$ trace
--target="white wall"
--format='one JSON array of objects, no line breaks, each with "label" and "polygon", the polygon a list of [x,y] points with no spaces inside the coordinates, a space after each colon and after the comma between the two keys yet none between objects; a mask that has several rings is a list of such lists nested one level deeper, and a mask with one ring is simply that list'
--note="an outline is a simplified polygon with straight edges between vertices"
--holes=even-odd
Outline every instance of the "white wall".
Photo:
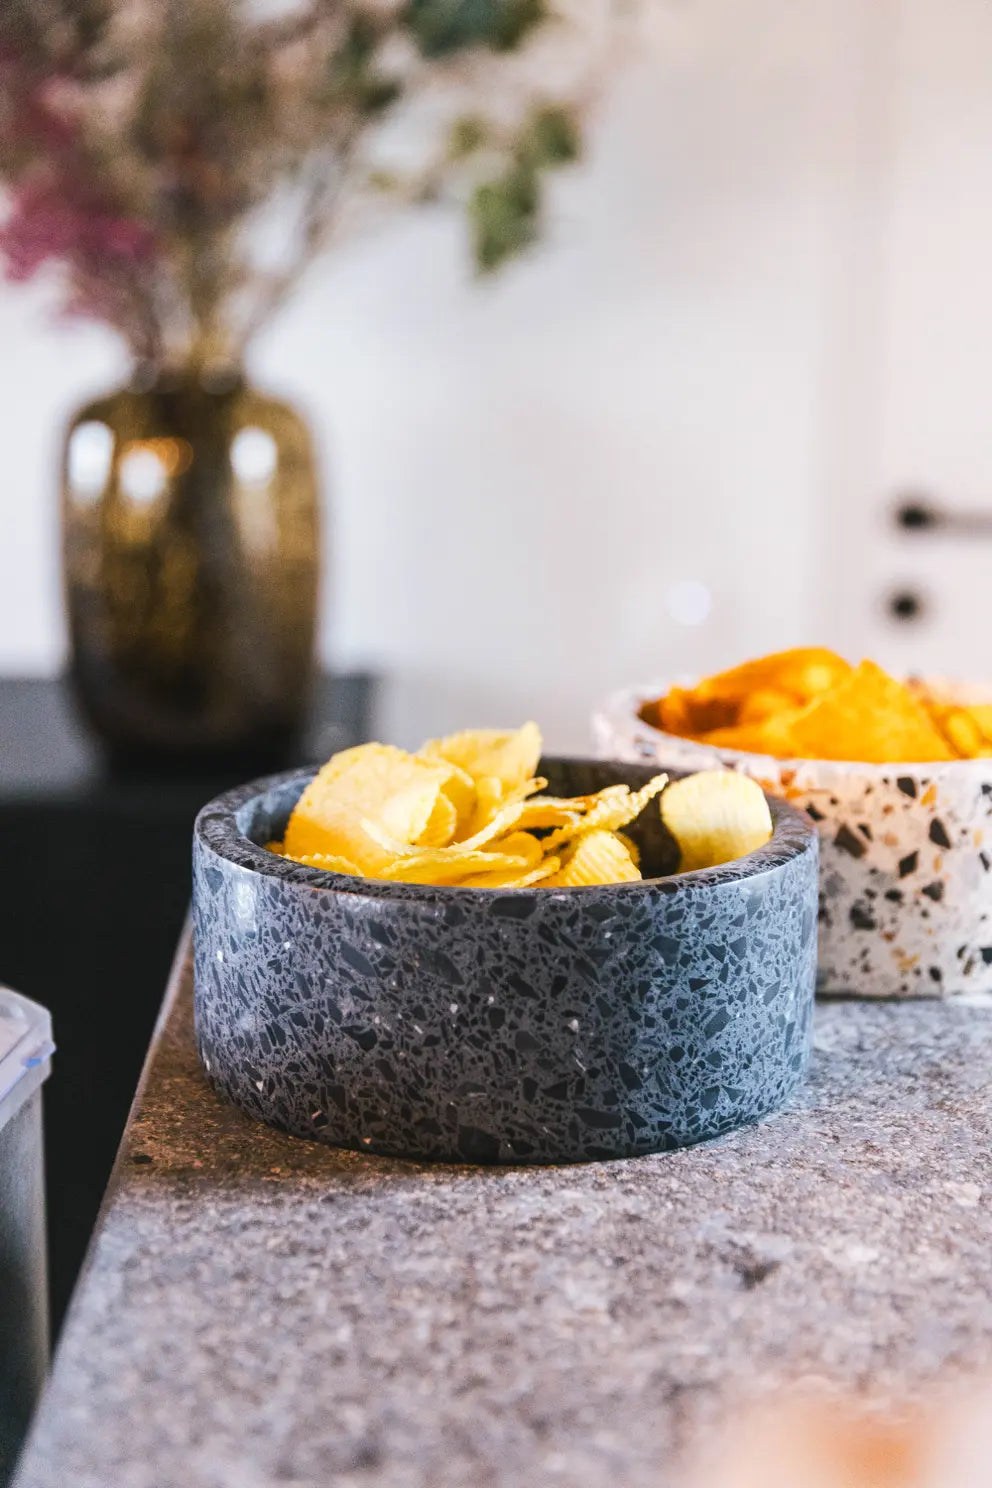
[{"label": "white wall", "polygon": [[[340,665],[371,664],[392,676],[385,729],[402,743],[447,726],[538,718],[555,746],[584,745],[590,706],[605,689],[640,677],[696,668],[827,632],[826,578],[816,559],[822,512],[825,391],[845,141],[835,110],[858,59],[849,24],[857,0],[695,1],[660,11],[655,49],[617,77],[594,130],[587,164],[559,182],[545,246],[492,283],[476,285],[467,269],[463,225],[440,212],[418,214],[328,260],[254,350],[258,380],[299,400],[317,428],[326,475],[330,535],[322,652]],[[69,407],[118,375],[119,353],[98,329],[53,329],[39,293],[0,290],[0,671],[55,671],[63,660],[54,493],[58,430]],[[700,629],[679,628],[666,609],[670,586],[686,578],[703,580],[715,597],[711,619]]]}]

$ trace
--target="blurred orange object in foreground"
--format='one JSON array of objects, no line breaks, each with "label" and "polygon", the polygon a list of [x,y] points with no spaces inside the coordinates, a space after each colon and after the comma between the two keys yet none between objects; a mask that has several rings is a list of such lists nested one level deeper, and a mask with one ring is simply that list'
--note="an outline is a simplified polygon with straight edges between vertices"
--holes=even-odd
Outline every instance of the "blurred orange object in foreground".
[{"label": "blurred orange object in foreground", "polygon": [[792,1399],[765,1406],[742,1418],[729,1431],[714,1456],[698,1460],[689,1476],[687,1488],[988,1488],[992,1481],[992,1390],[932,1405],[908,1407],[898,1413],[884,1414],[859,1407],[851,1402],[822,1399]]}]

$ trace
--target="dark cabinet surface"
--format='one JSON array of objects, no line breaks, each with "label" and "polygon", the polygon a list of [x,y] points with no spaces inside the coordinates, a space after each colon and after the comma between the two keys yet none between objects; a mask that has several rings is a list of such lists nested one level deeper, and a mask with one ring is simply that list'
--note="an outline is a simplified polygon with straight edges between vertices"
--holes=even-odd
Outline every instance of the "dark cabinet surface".
[{"label": "dark cabinet surface", "polygon": [[[47,1189],[53,1322],[57,1330],[81,1263],[140,1073],[188,902],[191,829],[195,813],[211,796],[260,770],[247,760],[210,773],[110,772],[76,721],[64,683],[34,679],[0,680],[0,979],[51,1010],[57,1053],[45,1096]],[[311,724],[296,758],[266,763],[272,768],[321,758],[370,736],[374,683],[367,675],[324,677],[315,695]]]}]

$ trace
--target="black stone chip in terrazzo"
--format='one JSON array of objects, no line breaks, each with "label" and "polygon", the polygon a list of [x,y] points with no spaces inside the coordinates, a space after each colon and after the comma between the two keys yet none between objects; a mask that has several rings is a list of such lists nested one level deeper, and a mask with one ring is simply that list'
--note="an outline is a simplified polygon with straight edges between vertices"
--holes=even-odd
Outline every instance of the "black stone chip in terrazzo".
[{"label": "black stone chip in terrazzo", "polygon": [[[298,773],[248,785],[211,803],[198,817],[193,848],[197,1038],[202,1062],[217,1089],[252,1115],[288,1131],[334,1145],[399,1156],[478,1162],[554,1162],[627,1156],[689,1145],[774,1111],[802,1078],[809,1054],[816,949],[817,839],[810,822],[783,802],[772,801],[774,836],[766,847],[731,865],[675,877],[676,851],[655,810],[631,830],[651,878],[641,883],[570,889],[474,890],[395,884],[330,874],[271,855],[260,844],[282,835],[289,813],[311,776]],[[585,794],[621,780],[636,788],[654,773],[643,766],[547,760],[540,766],[553,794]]]},{"label": "black stone chip in terrazzo", "polygon": [[839,829],[834,840],[837,847],[855,858],[861,858],[866,850],[864,842],[857,837],[846,824],[842,824]]}]

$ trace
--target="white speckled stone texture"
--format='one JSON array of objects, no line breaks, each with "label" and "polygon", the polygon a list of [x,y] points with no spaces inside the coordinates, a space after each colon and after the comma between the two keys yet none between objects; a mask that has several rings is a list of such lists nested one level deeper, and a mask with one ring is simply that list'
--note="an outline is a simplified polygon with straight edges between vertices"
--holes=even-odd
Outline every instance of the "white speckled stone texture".
[{"label": "white speckled stone texture", "polygon": [[716,1426],[737,1398],[805,1375],[893,1397],[992,1366],[991,1013],[964,1004],[835,1002],[819,1005],[811,1082],[785,1113],[697,1148],[626,1161],[553,1168],[425,1167],[329,1149],[261,1127],[215,1096],[200,1073],[193,1044],[189,969],[182,966],[17,1488],[491,1488],[669,1488],[683,1449]]},{"label": "white speckled stone texture", "polygon": [[661,732],[638,717],[641,704],[667,690],[661,685],[622,692],[608,701],[592,720],[597,750],[602,758],[657,763],[683,772],[724,767],[739,770],[814,817],[820,837],[820,921],[818,986],[822,992],[894,998],[992,994],[992,759],[959,760],[950,763],[874,765],[843,762],[788,760],[711,747]]}]

